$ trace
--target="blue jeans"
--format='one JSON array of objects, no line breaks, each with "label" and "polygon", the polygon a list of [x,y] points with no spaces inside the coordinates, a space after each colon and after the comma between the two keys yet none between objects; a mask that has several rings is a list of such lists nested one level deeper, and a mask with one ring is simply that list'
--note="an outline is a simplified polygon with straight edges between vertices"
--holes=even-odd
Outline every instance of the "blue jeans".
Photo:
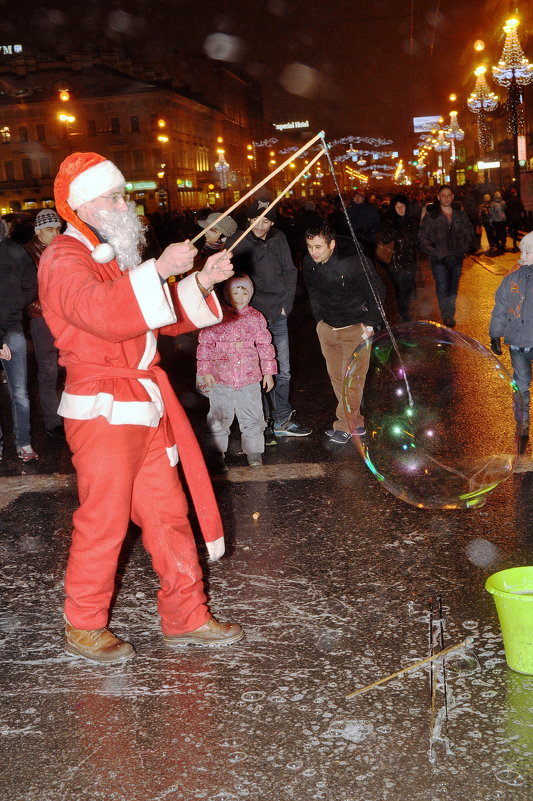
[{"label": "blue jeans", "polygon": [[267,326],[272,336],[272,342],[275,348],[278,367],[278,373],[274,377],[274,387],[269,394],[263,392],[263,401],[266,417],[272,417],[274,422],[283,423],[289,419],[292,413],[292,406],[289,401],[290,381],[290,357],[287,318],[284,314]]},{"label": "blue jeans", "polygon": [[[21,323],[10,328],[5,335],[4,340],[11,350],[12,360],[1,360],[7,379],[7,383],[11,398],[13,422],[13,431],[17,449],[30,445],[30,403],[27,388],[27,346]],[[0,442],[2,438],[2,432],[0,427]]]},{"label": "blue jeans", "polygon": [[514,414],[517,425],[520,425],[523,432],[527,431],[529,427],[529,417],[530,387],[532,375],[533,348],[529,348],[518,349],[510,346],[510,356],[513,369],[513,378],[516,383],[523,402],[524,414],[522,421],[520,421],[521,410],[520,403],[514,402]]},{"label": "blue jeans", "polygon": [[431,259],[431,267],[435,282],[437,298],[441,315],[444,318],[454,318],[457,294],[462,270],[463,258],[456,256],[448,256],[441,259]]}]

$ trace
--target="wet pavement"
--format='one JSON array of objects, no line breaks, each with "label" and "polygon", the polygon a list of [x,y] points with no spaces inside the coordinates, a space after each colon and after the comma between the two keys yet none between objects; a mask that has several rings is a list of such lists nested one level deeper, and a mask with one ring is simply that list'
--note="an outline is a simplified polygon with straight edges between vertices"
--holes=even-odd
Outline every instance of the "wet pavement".
[{"label": "wet pavement", "polygon": [[[111,626],[136,646],[138,658],[121,666],[95,666],[63,654],[61,627],[62,582],[69,541],[70,518],[76,503],[75,482],[65,446],[45,439],[36,410],[34,446],[41,455],[38,465],[21,465],[7,445],[0,469],[0,658],[2,663],[1,780],[8,801],[176,801],[271,801],[404,801],[526,801],[533,797],[533,678],[507,668],[493,598],[483,590],[486,577],[499,569],[533,563],[531,453],[527,450],[516,473],[494,490],[481,510],[451,511],[416,509],[393,496],[376,481],[352,446],[331,445],[321,432],[330,425],[335,403],[302,294],[292,318],[294,401],[300,419],[315,429],[310,438],[280,440],[266,451],[264,469],[248,469],[235,435],[228,457],[230,473],[214,482],[227,534],[228,556],[205,569],[213,614],[242,623],[247,638],[231,649],[169,651],[162,645],[155,606],[156,580],[135,527],[128,538]],[[479,255],[466,262],[458,303],[457,329],[485,343],[495,288],[517,256],[510,254],[494,259]],[[162,343],[166,365],[200,435],[206,402],[193,392],[194,337]],[[472,636],[474,645],[416,670],[350,699],[347,694]],[[432,277],[424,267],[413,308],[421,319],[437,319]],[[6,421],[6,388],[0,387],[1,418]]]}]

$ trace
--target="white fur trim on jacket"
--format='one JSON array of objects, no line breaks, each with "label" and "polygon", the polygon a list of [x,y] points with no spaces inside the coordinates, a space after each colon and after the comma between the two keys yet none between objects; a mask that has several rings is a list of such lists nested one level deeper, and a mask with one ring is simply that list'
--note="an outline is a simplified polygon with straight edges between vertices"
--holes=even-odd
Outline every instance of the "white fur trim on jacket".
[{"label": "white fur trim on jacket", "polygon": [[208,551],[209,557],[209,561],[215,561],[219,559],[224,555],[225,551],[225,544],[224,537],[221,537],[216,540],[211,542],[206,542],[206,546]]},{"label": "white fur trim on jacket", "polygon": [[149,329],[157,329],[174,323],[177,321],[167,283],[162,286],[155,264],[155,259],[151,259],[129,271],[130,280],[138,304]]},{"label": "white fur trim on jacket", "polygon": [[202,328],[210,326],[222,320],[222,311],[217,297],[213,294],[217,309],[218,315],[213,314],[208,306],[202,293],[198,286],[196,279],[196,274],[194,273],[179,281],[177,288],[178,298],[189,320],[198,328]]},{"label": "white fur trim on jacket", "polygon": [[115,165],[109,161],[102,161],[86,170],[74,178],[69,187],[69,194],[67,202],[72,209],[76,210],[85,203],[92,201],[101,196],[112,189],[125,186],[125,178]]},{"label": "white fur trim on jacket", "polygon": [[111,394],[102,392],[95,395],[80,395],[69,393],[65,391],[62,395],[57,413],[66,418],[80,420],[89,420],[101,416],[105,417],[110,424],[115,425],[134,424],[155,427],[159,425],[161,418],[160,411],[152,401],[116,401]]}]

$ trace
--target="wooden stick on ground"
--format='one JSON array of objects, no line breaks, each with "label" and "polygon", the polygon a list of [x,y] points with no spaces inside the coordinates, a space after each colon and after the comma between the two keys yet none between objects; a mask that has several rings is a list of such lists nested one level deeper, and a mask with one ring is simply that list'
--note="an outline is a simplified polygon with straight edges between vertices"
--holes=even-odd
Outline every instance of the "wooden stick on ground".
[{"label": "wooden stick on ground", "polygon": [[461,648],[466,647],[472,643],[469,637],[467,639],[456,645],[450,646],[443,650],[415,663],[414,664],[389,675],[373,683],[352,692],[345,696],[347,698],[351,698],[381,684],[431,662],[436,659],[446,655]]},{"label": "wooden stick on ground", "polygon": [[[190,241],[192,245],[208,231],[212,228],[217,226],[221,219],[227,216],[241,204],[251,196],[272,178],[285,168],[296,158],[297,158],[307,150],[319,139],[324,139],[324,131],[320,131],[319,133],[306,143],[296,152],[290,155],[290,157],[278,167],[267,175],[267,176],[251,189],[228,209],[222,213],[215,221],[205,228]],[[285,188],[284,192],[288,191]]]}]

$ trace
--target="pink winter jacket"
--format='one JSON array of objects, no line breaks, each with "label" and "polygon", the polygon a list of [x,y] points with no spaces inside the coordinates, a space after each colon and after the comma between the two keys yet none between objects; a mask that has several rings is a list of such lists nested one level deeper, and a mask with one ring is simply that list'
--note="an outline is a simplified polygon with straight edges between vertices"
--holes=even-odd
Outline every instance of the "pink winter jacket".
[{"label": "pink winter jacket", "polygon": [[266,319],[261,313],[249,305],[239,311],[227,306],[223,306],[223,321],[203,330],[199,334],[197,354],[197,372],[199,376],[213,375],[217,384],[221,384],[235,389],[261,381],[264,375],[277,373],[277,364],[275,360],[275,350],[271,342],[271,335],[267,328]]}]

